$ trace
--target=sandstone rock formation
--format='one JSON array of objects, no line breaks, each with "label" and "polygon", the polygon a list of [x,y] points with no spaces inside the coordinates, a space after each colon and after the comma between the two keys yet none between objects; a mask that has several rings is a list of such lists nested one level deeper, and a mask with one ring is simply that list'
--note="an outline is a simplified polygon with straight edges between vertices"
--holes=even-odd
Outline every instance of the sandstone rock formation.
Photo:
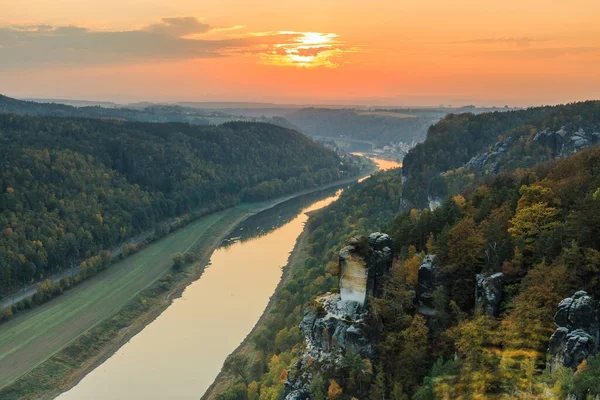
[{"label": "sandstone rock formation", "polygon": [[593,300],[585,291],[578,291],[571,297],[565,299],[560,302],[554,319],[557,329],[551,337],[548,348],[549,364],[550,369],[560,365],[575,369],[580,363],[590,355],[598,352],[598,346],[600,322],[600,307],[598,301]]},{"label": "sandstone rock formation", "polygon": [[361,306],[365,306],[368,300],[369,296],[379,296],[381,289],[380,282],[389,271],[391,265],[393,254],[393,241],[388,235],[379,232],[371,233],[368,238],[352,238],[348,241],[347,246],[342,249],[340,253],[340,274],[339,283],[341,295],[341,300],[358,302]]},{"label": "sandstone rock formation", "polygon": [[473,167],[479,171],[483,172],[487,165],[489,173],[495,173],[499,172],[499,164],[498,159],[508,151],[513,141],[513,137],[508,137],[503,141],[497,142],[494,146],[493,150],[488,152],[483,153],[471,158],[470,162],[467,162],[466,167]]},{"label": "sandstone rock formation", "polygon": [[[586,132],[582,128],[570,126],[564,126],[557,130],[545,129],[537,133],[532,137],[526,138],[527,141],[535,142],[549,149],[554,157],[560,158],[568,156],[586,147],[600,143],[600,132]],[[514,137],[508,137],[502,141],[495,143],[492,150],[478,154],[470,159],[465,165],[466,168],[471,168],[483,173],[498,173],[503,162],[507,159],[506,155],[515,143]]]},{"label": "sandstone rock formation", "polygon": [[435,255],[427,255],[422,261],[418,271],[418,282],[416,295],[419,306],[420,313],[429,314],[426,312],[420,312],[433,307],[432,298],[433,293],[437,287],[445,285],[447,281],[447,274],[440,270],[435,261]]},{"label": "sandstone rock formation", "polygon": [[364,357],[371,358],[375,356],[375,348],[376,334],[365,321],[368,314],[368,298],[382,296],[383,282],[392,265],[394,243],[387,234],[376,232],[366,237],[351,238],[340,253],[340,294],[328,293],[317,298],[314,305],[305,312],[300,328],[306,339],[306,351],[288,372],[288,378],[285,384],[286,390],[286,400],[295,400],[308,399],[308,389],[312,377],[310,365],[321,364],[334,365],[339,362],[345,353],[359,354]]},{"label": "sandstone rock formation", "polygon": [[583,148],[600,142],[600,132],[586,132],[581,128],[576,129],[564,126],[556,131],[546,129],[536,134],[534,140],[552,149],[555,154],[560,157],[565,157]]},{"label": "sandstone rock formation", "polygon": [[477,274],[476,279],[475,300],[477,305],[482,307],[485,312],[490,316],[499,316],[500,306],[503,298],[504,288],[504,277],[503,273],[496,273],[491,275],[485,274]]}]

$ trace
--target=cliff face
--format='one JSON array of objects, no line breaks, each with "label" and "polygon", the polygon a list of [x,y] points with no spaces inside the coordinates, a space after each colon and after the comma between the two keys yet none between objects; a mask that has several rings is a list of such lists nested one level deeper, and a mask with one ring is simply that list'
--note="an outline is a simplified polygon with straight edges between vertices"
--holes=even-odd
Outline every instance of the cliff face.
[{"label": "cliff face", "polygon": [[[533,136],[526,139],[526,144],[531,146],[536,144],[546,149],[556,158],[563,158],[575,153],[583,148],[597,144],[600,140],[600,132],[586,131],[582,128],[578,128],[562,126],[559,130],[544,129]],[[491,151],[483,152],[471,158],[465,165],[465,167],[474,169],[480,172],[489,173],[499,173],[503,164],[510,162],[510,152],[512,147],[520,145],[514,137],[509,137],[500,142],[495,143]]]},{"label": "cliff face", "polygon": [[376,334],[365,321],[368,314],[368,297],[380,297],[383,290],[383,282],[391,267],[393,259],[393,241],[388,235],[377,232],[365,237],[351,238],[340,253],[340,294],[328,293],[317,298],[313,307],[307,310],[299,327],[306,338],[306,350],[288,373],[286,388],[287,400],[309,399],[309,387],[312,376],[311,371],[315,368],[334,368],[346,353],[357,354],[372,359],[375,355]]},{"label": "cliff face", "polygon": [[340,269],[339,285],[342,301],[357,301],[361,307],[365,307],[370,296],[380,297],[382,288],[381,281],[389,270],[392,258],[393,240],[386,234],[375,232],[368,237],[354,238],[349,239],[346,247],[341,250],[339,259]]}]

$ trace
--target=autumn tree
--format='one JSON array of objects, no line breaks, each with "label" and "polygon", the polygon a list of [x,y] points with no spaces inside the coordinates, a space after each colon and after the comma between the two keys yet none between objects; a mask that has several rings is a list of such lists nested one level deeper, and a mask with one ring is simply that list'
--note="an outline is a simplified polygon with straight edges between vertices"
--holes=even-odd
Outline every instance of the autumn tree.
[{"label": "autumn tree", "polygon": [[330,384],[328,390],[327,399],[330,400],[336,400],[341,398],[343,391],[341,387],[334,379],[330,380]]},{"label": "autumn tree", "polygon": [[256,381],[253,381],[248,385],[247,390],[247,399],[250,400],[258,400],[259,398],[258,385]]},{"label": "autumn tree", "polygon": [[485,243],[485,239],[472,218],[465,218],[456,224],[448,233],[448,264],[444,267],[446,271],[453,272],[460,268],[465,268],[473,271],[480,260]]},{"label": "autumn tree", "polygon": [[549,188],[544,187],[537,185],[523,186],[520,188],[521,197],[518,203],[516,214],[511,220],[511,227],[509,231],[514,238],[524,240],[526,248],[531,251],[535,250],[535,242],[539,237],[548,233],[557,227],[559,224],[558,218],[560,211],[557,207],[560,203]]}]

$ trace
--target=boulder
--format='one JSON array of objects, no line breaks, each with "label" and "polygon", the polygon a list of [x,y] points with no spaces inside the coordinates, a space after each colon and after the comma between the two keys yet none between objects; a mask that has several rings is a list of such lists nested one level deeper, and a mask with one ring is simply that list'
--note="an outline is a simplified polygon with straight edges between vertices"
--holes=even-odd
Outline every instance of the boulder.
[{"label": "boulder", "polygon": [[554,318],[555,324],[559,327],[565,327],[570,330],[581,329],[588,331],[595,329],[598,324],[598,306],[596,301],[584,291],[577,291],[572,297],[562,300],[559,304]]},{"label": "boulder", "polygon": [[599,314],[600,308],[598,303],[584,291],[578,291],[572,297],[566,298],[559,303],[554,319],[557,328],[550,339],[548,351],[550,369],[560,365],[575,369],[585,359],[590,355],[598,352],[598,344],[600,321]]}]

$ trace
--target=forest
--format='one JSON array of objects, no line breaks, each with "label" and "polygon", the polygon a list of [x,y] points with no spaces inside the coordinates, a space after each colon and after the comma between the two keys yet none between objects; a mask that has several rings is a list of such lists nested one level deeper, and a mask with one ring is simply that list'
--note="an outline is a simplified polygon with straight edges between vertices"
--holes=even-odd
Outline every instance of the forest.
[{"label": "forest", "polygon": [[[380,230],[391,235],[396,245],[396,258],[385,283],[384,297],[370,301],[369,323],[376,331],[377,356],[369,360],[347,352],[339,364],[314,363],[309,391],[311,399],[477,399],[593,398],[600,395],[600,360],[593,353],[572,368],[550,363],[547,350],[555,328],[554,317],[559,303],[582,289],[597,300],[600,294],[600,146],[593,146],[566,157],[554,157],[547,153],[530,167],[521,167],[511,161],[499,173],[473,174],[458,194],[446,195],[442,205],[434,210],[417,208],[397,214],[405,208],[399,169],[381,173],[345,191],[339,201],[310,219],[309,257],[303,269],[276,294],[277,310],[268,316],[269,328],[253,336],[258,353],[253,359],[233,358],[225,366],[240,377],[219,399],[284,399],[287,374],[304,350],[304,339],[297,326],[312,297],[337,289],[338,252],[348,237]],[[525,125],[534,124],[538,129],[597,128],[598,101],[564,106],[496,114],[450,116],[431,129],[428,140],[412,154],[412,173],[431,173],[429,169],[460,167],[476,150],[477,144],[457,162],[450,162],[449,151],[459,152],[458,144],[439,149],[428,141],[466,141],[464,128],[473,120],[492,124],[480,130],[490,136],[486,139],[476,136],[484,148],[499,139],[496,134]],[[505,280],[502,299],[494,313],[487,312],[476,300],[477,274],[488,276],[500,273]],[[431,294],[430,306],[423,308],[414,295],[420,291],[419,268],[429,254],[443,279]],[[456,136],[444,126],[456,124]]]},{"label": "forest", "polygon": [[445,115],[444,111],[430,112],[423,112],[407,115],[398,113],[374,112],[370,113],[351,109],[340,109],[307,108],[285,114],[285,118],[304,132],[312,136],[327,137],[332,138],[343,137],[373,142],[379,147],[387,144],[403,142],[408,143],[417,142],[423,140],[428,128]]},{"label": "forest", "polygon": [[197,216],[235,205],[241,201],[260,201],[330,182],[357,173],[357,168],[298,132],[264,123],[231,122],[220,126],[195,126],[179,123],[154,124],[97,119],[65,118],[5,114],[0,116],[0,265],[0,293],[9,291],[69,267],[97,254],[102,250],[109,250],[145,231],[151,229],[164,219],[193,213]]},{"label": "forest", "polygon": [[535,140],[537,134],[546,130],[557,131],[563,130],[572,135],[578,128],[590,132],[600,132],[600,101],[588,101],[560,106],[537,107],[521,110],[474,114],[470,113],[450,114],[429,129],[427,133],[427,139],[408,153],[403,162],[404,175],[407,179],[404,190],[404,196],[413,206],[422,207],[427,203],[428,195],[443,197],[449,194],[440,174],[465,166],[471,158],[490,149],[496,142],[510,140],[509,156],[512,162],[503,161],[504,169],[528,168],[542,161],[558,157],[562,146],[561,137],[551,137],[547,141]]}]

